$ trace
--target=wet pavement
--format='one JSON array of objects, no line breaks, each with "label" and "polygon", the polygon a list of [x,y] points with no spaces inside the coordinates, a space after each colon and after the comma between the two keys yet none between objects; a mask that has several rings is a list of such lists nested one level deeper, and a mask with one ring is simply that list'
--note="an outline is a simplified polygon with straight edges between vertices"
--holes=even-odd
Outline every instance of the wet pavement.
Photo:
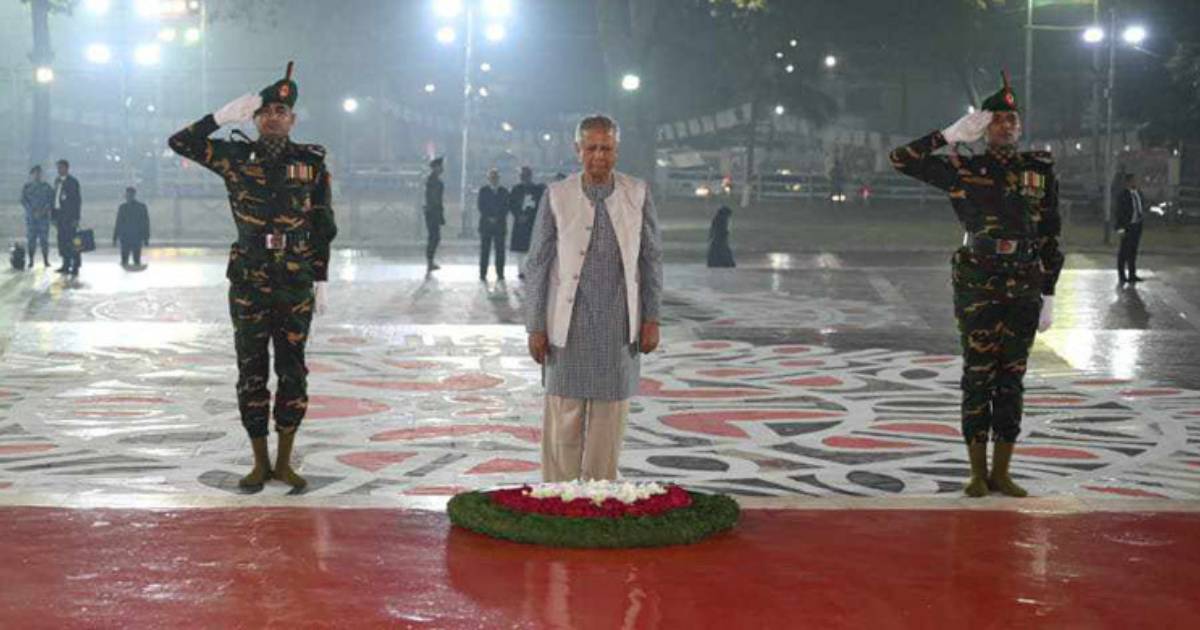
[{"label": "wet pavement", "polygon": [[[767,254],[746,258],[737,270],[707,270],[676,251],[667,265],[663,348],[646,363],[621,466],[625,477],[667,479],[748,497],[955,496],[967,471],[958,434],[958,350],[949,297],[947,255],[936,253]],[[43,497],[157,496],[231,498],[249,460],[233,389],[235,370],[220,251],[157,249],[143,271],[124,271],[110,255],[90,255],[77,282],[43,270],[0,275],[3,362],[0,366],[0,502],[45,504]],[[445,268],[429,278],[413,255],[342,250],[335,253],[327,313],[318,316],[309,349],[312,405],[297,452],[312,497],[328,504],[391,504],[409,497],[445,497],[464,487],[537,480],[541,400],[540,373],[525,351],[519,282],[480,284],[468,250],[450,254]],[[1200,494],[1200,333],[1200,272],[1184,257],[1145,257],[1140,286],[1117,288],[1106,259],[1072,256],[1060,284],[1055,328],[1039,337],[1031,363],[1024,435],[1015,472],[1042,496],[1113,496],[1195,500]]]},{"label": "wet pavement", "polygon": [[1144,256],[1141,286],[1118,288],[1106,256],[1072,255],[1060,284],[1056,328],[1038,339],[1028,376],[1025,429],[1013,471],[1037,498],[968,500],[960,496],[967,469],[958,428],[958,350],[950,303],[948,255],[941,253],[771,253],[743,256],[739,270],[705,270],[695,249],[669,249],[662,349],[646,361],[621,463],[626,478],[661,479],[737,495],[745,511],[734,531],[685,548],[597,552],[539,548],[498,541],[450,527],[440,509],[457,490],[538,479],[541,391],[538,367],[526,356],[519,282],[480,284],[471,251],[451,244],[444,269],[427,278],[415,252],[335,251],[328,310],[316,319],[309,350],[312,402],[295,455],[311,486],[299,497],[277,482],[256,494],[241,494],[235,483],[251,462],[234,395],[235,370],[221,251],[154,249],[144,270],[125,272],[111,255],[90,255],[77,282],[43,270],[0,273],[0,556],[0,625],[16,627],[560,627],[583,628],[943,627],[972,618],[979,627],[1190,627],[1197,617],[1200,507],[1200,272],[1187,256]]}]

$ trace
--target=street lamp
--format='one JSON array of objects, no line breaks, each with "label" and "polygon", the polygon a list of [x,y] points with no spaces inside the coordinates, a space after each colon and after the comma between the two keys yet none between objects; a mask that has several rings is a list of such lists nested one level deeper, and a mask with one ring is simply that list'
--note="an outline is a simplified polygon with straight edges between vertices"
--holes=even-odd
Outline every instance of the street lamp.
[{"label": "street lamp", "polygon": [[785,67],[785,72],[790,74],[794,72],[795,68],[796,67],[792,64],[787,64]]},{"label": "street lamp", "polygon": [[1122,34],[1122,39],[1127,43],[1134,46],[1138,46],[1144,41],[1147,36],[1147,33],[1145,28],[1139,25],[1133,25],[1126,28]]},{"label": "street lamp", "polygon": [[502,131],[507,132],[512,132],[514,128],[512,124],[506,121],[501,124]]},{"label": "street lamp", "polygon": [[490,94],[490,92],[486,86],[481,86],[477,92],[480,98],[487,98]]},{"label": "street lamp", "polygon": [[85,59],[91,63],[98,64],[105,64],[111,61],[112,57],[112,51],[110,47],[101,43],[95,43],[88,46],[85,52]]},{"label": "street lamp", "polygon": [[434,83],[429,83],[424,86],[424,92],[431,94],[436,91],[436,87]]},{"label": "street lamp", "polygon": [[781,116],[786,113],[786,108],[781,104],[777,104],[774,108],[774,115]]},{"label": "street lamp", "polygon": [[447,26],[439,29],[436,33],[436,38],[439,43],[446,44],[452,44],[456,39],[456,33],[454,29]]},{"label": "street lamp", "polygon": [[184,37],[184,41],[189,45],[194,44],[200,40],[201,34],[200,29],[196,27],[190,27],[185,30]]},{"label": "street lamp", "polygon": [[485,15],[492,18],[500,18],[507,17],[511,12],[512,7],[510,0],[483,0],[482,7]]},{"label": "street lamp", "polygon": [[824,57],[824,66],[827,68],[832,69],[836,67],[838,63],[837,57],[831,54]]},{"label": "street lamp", "polygon": [[[1112,195],[1110,190],[1106,190],[1104,186],[1111,183],[1115,176],[1115,161],[1113,157],[1113,124],[1116,71],[1116,52],[1117,46],[1115,38],[1110,37],[1107,44],[1108,58],[1107,88],[1105,92],[1106,109],[1104,151],[1104,180],[1101,184],[1100,192],[1103,196],[1104,222],[1104,244],[1109,243],[1111,238],[1112,218]],[[1121,34],[1122,41],[1136,49],[1148,36],[1147,30],[1141,25],[1133,24],[1124,28]],[[1096,25],[1085,30],[1084,40],[1092,44],[1099,43],[1103,38],[1103,31]],[[1109,9],[1109,33],[1117,33],[1117,13],[1115,9]],[[1102,34],[1101,38],[1096,38],[1093,30],[1098,31]]]},{"label": "street lamp", "polygon": [[137,47],[134,52],[134,60],[138,65],[147,66],[153,66],[158,65],[161,61],[161,48],[156,44],[144,44]]},{"label": "street lamp", "polygon": [[636,91],[640,88],[640,76],[630,73],[624,75],[621,82],[622,89],[629,92]]},{"label": "street lamp", "polygon": [[343,100],[342,106],[343,110],[347,113],[353,113],[357,111],[359,107],[359,103],[356,98],[352,97],[348,97]]},{"label": "street lamp", "polygon": [[107,13],[110,8],[111,3],[110,0],[87,0],[84,4],[86,9],[90,12],[99,15],[103,15]]},{"label": "street lamp", "polygon": [[506,28],[501,24],[489,24],[485,29],[485,36],[488,41],[494,42],[498,42],[503,40],[506,34]]},{"label": "street lamp", "polygon": [[1083,31],[1083,40],[1089,44],[1095,44],[1103,41],[1105,34],[1104,30],[1098,26],[1090,26]]},{"label": "street lamp", "polygon": [[462,0],[434,0],[434,11],[439,17],[448,18],[453,18],[458,16],[463,10],[463,4]]},{"label": "street lamp", "polygon": [[48,66],[40,66],[35,69],[35,81],[40,84],[47,84],[53,82],[55,77],[53,69]]},{"label": "street lamp", "polygon": [[485,62],[480,65],[481,72],[486,73],[490,72],[492,69],[491,63]]}]

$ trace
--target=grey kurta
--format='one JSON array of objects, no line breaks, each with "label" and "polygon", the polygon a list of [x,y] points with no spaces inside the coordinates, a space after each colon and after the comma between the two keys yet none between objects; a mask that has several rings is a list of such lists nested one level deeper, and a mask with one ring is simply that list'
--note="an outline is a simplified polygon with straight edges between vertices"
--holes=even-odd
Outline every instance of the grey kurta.
[{"label": "grey kurta", "polygon": [[[548,394],[564,397],[601,400],[624,400],[636,394],[640,375],[638,344],[629,344],[627,296],[619,244],[605,201],[614,191],[612,182],[603,186],[584,185],[584,193],[596,209],[596,217],[581,272],[565,348],[551,347],[545,366],[545,387]],[[547,331],[547,298],[549,282],[557,252],[557,227],[550,205],[550,194],[542,196],[524,271],[526,282],[525,304],[527,329],[530,333]],[[638,258],[640,281],[640,313],[642,321],[658,319],[662,285],[661,242],[653,203],[648,192],[642,209],[641,248]]]}]

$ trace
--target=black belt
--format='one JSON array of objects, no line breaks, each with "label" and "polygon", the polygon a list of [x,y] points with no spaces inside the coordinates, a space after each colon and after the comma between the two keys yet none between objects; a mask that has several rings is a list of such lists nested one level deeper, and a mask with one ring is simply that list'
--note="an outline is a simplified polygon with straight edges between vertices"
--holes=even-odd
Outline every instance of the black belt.
[{"label": "black belt", "polygon": [[973,253],[981,255],[1009,257],[1022,260],[1034,258],[1037,253],[1037,241],[1026,239],[996,239],[984,236],[965,234],[964,243]]},{"label": "black belt", "polygon": [[308,230],[293,230],[289,231],[278,231],[239,235],[238,243],[244,247],[251,249],[263,249],[271,251],[277,251],[282,250],[305,243],[309,240],[311,235]]}]

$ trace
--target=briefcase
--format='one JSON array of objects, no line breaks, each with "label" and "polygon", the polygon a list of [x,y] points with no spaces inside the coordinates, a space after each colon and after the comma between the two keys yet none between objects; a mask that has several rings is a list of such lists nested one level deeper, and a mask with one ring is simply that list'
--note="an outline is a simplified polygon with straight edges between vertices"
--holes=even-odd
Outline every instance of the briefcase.
[{"label": "briefcase", "polygon": [[74,245],[77,252],[83,253],[95,251],[96,247],[95,243],[94,230],[90,229],[83,229],[77,231],[74,241]]}]

